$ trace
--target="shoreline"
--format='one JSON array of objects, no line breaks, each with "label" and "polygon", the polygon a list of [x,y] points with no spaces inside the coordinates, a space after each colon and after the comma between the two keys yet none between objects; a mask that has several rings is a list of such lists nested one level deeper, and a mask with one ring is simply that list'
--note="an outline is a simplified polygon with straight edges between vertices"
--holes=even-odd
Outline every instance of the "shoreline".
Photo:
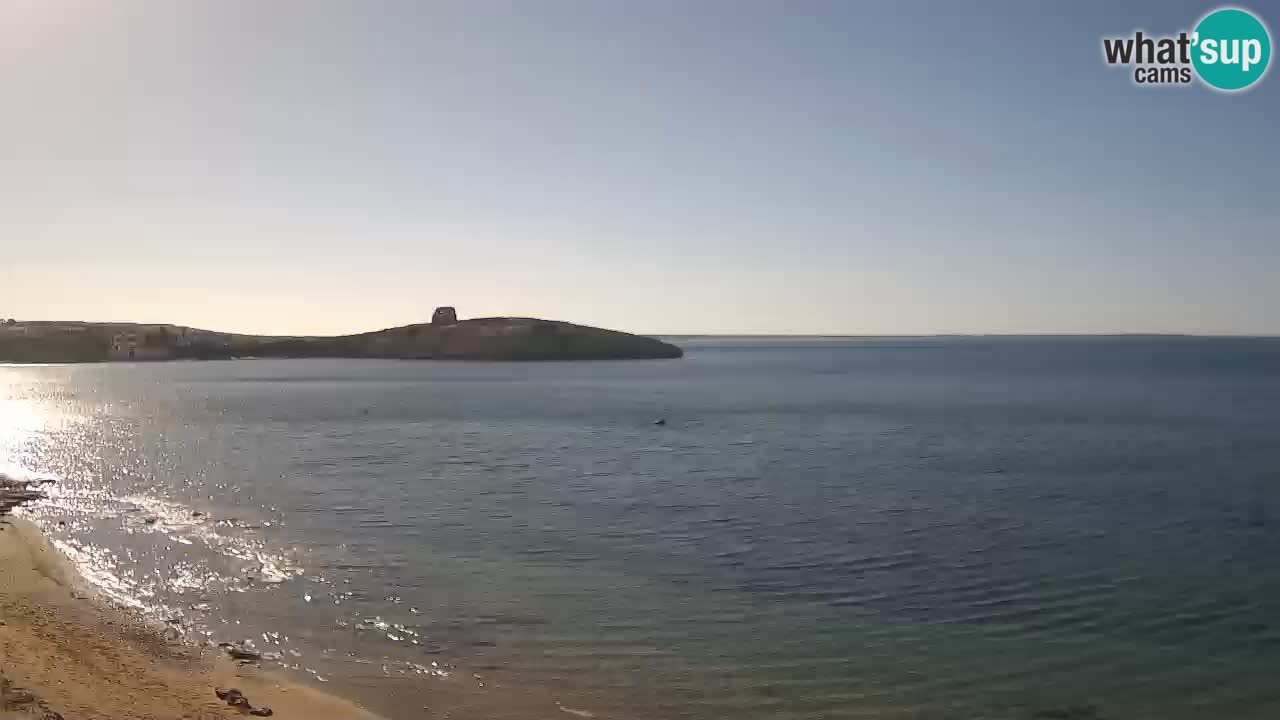
[{"label": "shoreline", "polygon": [[256,708],[271,708],[274,718],[333,718],[337,720],[386,720],[350,701],[295,682],[270,671],[236,664],[199,648],[167,640],[158,628],[96,599],[68,561],[29,520],[12,516],[0,517],[0,677],[5,688],[0,704],[0,720],[108,718],[196,718],[203,720],[246,717],[215,695],[215,688],[237,687]]},{"label": "shoreline", "polygon": [[351,659],[352,672],[329,678],[337,693],[319,689],[286,670],[235,663],[218,648],[192,644],[165,634],[163,627],[103,597],[35,522],[12,514],[0,516],[0,687],[0,720],[85,720],[89,718],[123,718],[215,720],[250,717],[217,697],[216,689],[236,688],[256,707],[270,708],[275,719],[396,720],[403,717],[460,720],[638,720],[662,720],[666,714],[636,713],[592,692],[564,691],[530,681],[502,667],[454,667],[443,677],[399,677],[357,672],[369,662]]}]

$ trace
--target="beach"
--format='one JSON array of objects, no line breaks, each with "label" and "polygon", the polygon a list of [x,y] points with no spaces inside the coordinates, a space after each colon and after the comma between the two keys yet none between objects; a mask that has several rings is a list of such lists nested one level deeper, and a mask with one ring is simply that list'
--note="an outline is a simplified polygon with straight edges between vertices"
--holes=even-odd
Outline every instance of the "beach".
[{"label": "beach", "polygon": [[[338,720],[386,720],[383,716],[341,697],[315,689],[280,672],[264,669],[265,662],[238,663],[216,646],[188,644],[165,632],[167,627],[116,606],[100,596],[32,522],[19,517],[2,516],[0,526],[0,720],[125,720],[211,720],[223,718],[262,717]],[[395,717],[470,719],[634,718],[614,708],[600,713],[600,700],[586,700],[596,711],[565,705],[563,696],[488,672],[484,682],[478,673],[458,672],[409,683],[390,691],[382,684],[368,688]],[[234,706],[222,699],[230,689],[247,699],[249,706]]]},{"label": "beach", "polygon": [[213,652],[167,641],[161,629],[96,601],[56,549],[49,545],[32,524],[17,517],[0,518],[0,671],[5,687],[0,718],[11,720],[26,718],[181,718],[204,719],[243,717],[242,712],[216,697],[215,688],[238,688],[255,708],[272,708],[274,718],[333,718],[337,720],[379,720],[376,715],[345,700],[292,682],[252,666],[237,666]]}]

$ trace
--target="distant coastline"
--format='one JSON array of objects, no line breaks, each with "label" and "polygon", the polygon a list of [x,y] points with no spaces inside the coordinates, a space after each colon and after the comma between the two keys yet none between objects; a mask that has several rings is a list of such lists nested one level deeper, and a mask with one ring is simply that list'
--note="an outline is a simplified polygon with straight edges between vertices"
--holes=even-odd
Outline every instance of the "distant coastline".
[{"label": "distant coastline", "polygon": [[1079,341],[1102,340],[1280,340],[1280,335],[1221,335],[1164,333],[1053,333],[1001,334],[871,334],[867,335],[851,334],[679,334],[661,333],[653,336],[673,342],[742,340],[757,341],[873,341],[888,340],[892,341],[911,340],[988,340],[992,341],[1047,340]]},{"label": "distant coastline", "polygon": [[517,317],[486,318],[458,320],[453,308],[439,308],[429,322],[352,335],[332,336],[266,336],[218,332],[168,324],[146,324],[7,320],[0,323],[0,362],[33,363],[132,362],[178,360],[218,360],[255,357],[308,358],[316,357],[498,361],[532,361],[662,359],[683,357],[682,348],[655,338],[558,321]]},{"label": "distant coastline", "polygon": [[780,340],[801,339],[870,339],[1006,339],[1040,339],[1141,338],[1154,338],[1257,339],[1280,338],[1280,335],[1219,335],[1176,333],[988,333],[902,334],[787,334],[783,333],[767,334],[704,333],[700,334],[674,333],[654,333],[654,337],[674,339],[776,339]]}]

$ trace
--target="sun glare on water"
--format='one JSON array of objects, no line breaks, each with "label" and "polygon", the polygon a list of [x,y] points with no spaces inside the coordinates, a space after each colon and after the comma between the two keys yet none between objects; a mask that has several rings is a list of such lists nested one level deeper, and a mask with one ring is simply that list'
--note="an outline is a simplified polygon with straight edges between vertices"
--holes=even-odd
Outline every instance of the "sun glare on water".
[{"label": "sun glare on water", "polygon": [[29,387],[29,378],[24,374],[9,375],[7,370],[4,375],[0,375],[0,473],[16,477],[27,477],[32,469],[23,462],[23,458],[29,453],[33,443],[50,425],[52,416],[42,408],[42,403],[36,398],[21,397],[22,387]]}]

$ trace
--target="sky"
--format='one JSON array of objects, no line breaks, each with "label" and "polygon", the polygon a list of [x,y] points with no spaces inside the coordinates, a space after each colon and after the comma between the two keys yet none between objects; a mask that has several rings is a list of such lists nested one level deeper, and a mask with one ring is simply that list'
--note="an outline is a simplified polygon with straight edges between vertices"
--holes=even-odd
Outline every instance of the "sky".
[{"label": "sky", "polygon": [[[0,0],[0,318],[173,322],[223,331],[288,334],[353,332],[426,321],[436,305],[455,305],[461,317],[531,315],[651,334],[1191,333],[1280,335],[1280,77],[1274,69],[1247,93],[1222,94],[1203,86],[1138,87],[1127,70],[1103,64],[1101,37],[1190,30],[1215,2],[756,2],[749,0],[338,2],[323,0]],[[1280,2],[1253,2],[1251,9],[1280,29]]]}]

